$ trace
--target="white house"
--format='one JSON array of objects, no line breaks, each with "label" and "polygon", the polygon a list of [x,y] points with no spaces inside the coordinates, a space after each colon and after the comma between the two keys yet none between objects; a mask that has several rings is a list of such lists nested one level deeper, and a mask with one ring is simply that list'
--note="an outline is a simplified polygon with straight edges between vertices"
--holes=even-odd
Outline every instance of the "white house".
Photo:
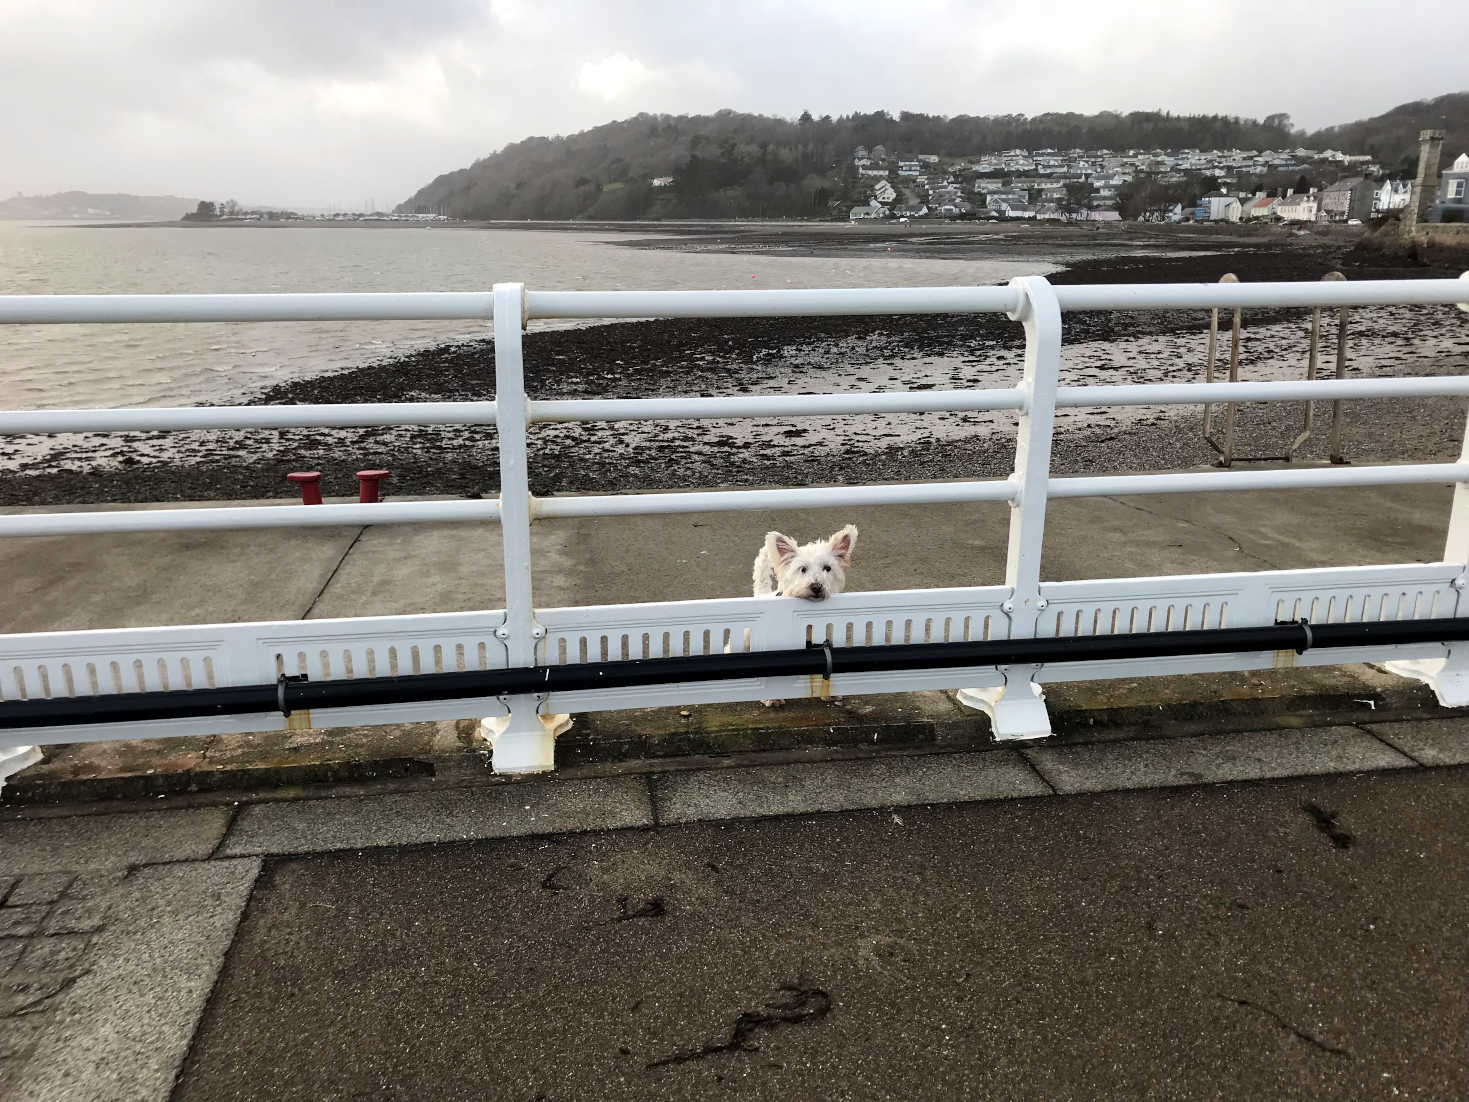
[{"label": "white house", "polygon": [[897,197],[897,191],[888,180],[882,179],[873,187],[872,198],[883,204],[891,204]]},{"label": "white house", "polygon": [[1036,211],[1022,198],[1008,197],[992,197],[988,199],[986,205],[987,209],[998,214],[1007,219],[1035,219]]},{"label": "white house", "polygon": [[1432,218],[1433,222],[1450,223],[1469,223],[1469,152],[1457,157],[1449,169],[1441,173]]},{"label": "white house", "polygon": [[665,188],[674,185],[674,176],[659,176],[651,179],[650,184],[653,188]]},{"label": "white house", "polygon": [[898,174],[902,176],[911,176],[915,177],[919,175],[921,171],[920,165],[918,161],[899,161],[898,166]]},{"label": "white house", "polygon": [[1319,203],[1313,188],[1310,192],[1290,194],[1281,199],[1276,205],[1274,213],[1284,222],[1315,222]]},{"label": "white house", "polygon": [[1380,186],[1374,191],[1371,209],[1371,214],[1375,216],[1407,207],[1411,190],[1411,182],[1406,180],[1384,180]]},{"label": "white house", "polygon": [[1197,202],[1195,216],[1196,221],[1215,221],[1236,222],[1240,221],[1242,211],[1240,202],[1236,197],[1222,193],[1202,196]]},{"label": "white house", "polygon": [[850,208],[849,221],[880,219],[889,217],[890,211],[888,207],[873,199],[868,205]]},{"label": "white house", "polygon": [[1280,200],[1276,197],[1257,195],[1244,205],[1243,216],[1245,220],[1250,221],[1269,219],[1275,214],[1275,208]]}]

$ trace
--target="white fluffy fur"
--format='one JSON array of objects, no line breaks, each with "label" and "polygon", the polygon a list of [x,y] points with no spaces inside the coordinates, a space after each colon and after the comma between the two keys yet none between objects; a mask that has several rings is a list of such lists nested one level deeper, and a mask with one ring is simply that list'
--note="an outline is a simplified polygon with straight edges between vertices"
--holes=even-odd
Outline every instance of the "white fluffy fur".
[{"label": "white fluffy fur", "polygon": [[800,545],[793,539],[779,532],[768,532],[753,565],[753,592],[756,597],[788,596],[815,601],[836,595],[843,590],[858,532],[854,525],[848,524],[829,538]]}]

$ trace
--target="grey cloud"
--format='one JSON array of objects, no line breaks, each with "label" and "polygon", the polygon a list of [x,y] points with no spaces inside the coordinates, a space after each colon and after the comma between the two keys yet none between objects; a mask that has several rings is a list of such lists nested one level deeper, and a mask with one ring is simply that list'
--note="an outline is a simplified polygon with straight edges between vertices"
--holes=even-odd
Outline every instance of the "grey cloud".
[{"label": "grey cloud", "polygon": [[154,48],[185,63],[206,58],[231,58],[250,62],[269,72],[292,75],[354,74],[368,75],[381,71],[387,58],[438,44],[449,37],[480,32],[492,24],[487,6],[475,0],[317,0],[285,5],[277,0],[239,0],[226,6],[208,0],[194,0],[178,6],[176,18],[160,29]]},{"label": "grey cloud", "polygon": [[[1420,0],[1400,0],[1389,22],[1366,0],[1339,0],[1331,14],[1258,0],[1186,13],[1165,0],[1100,9],[1086,0],[1055,0],[1042,11],[1009,3],[919,0],[754,0],[738,4],[658,0],[298,0],[111,2],[0,0],[0,102],[22,106],[0,113],[0,193],[77,187],[236,196],[315,205],[399,200],[433,177],[528,135],[571,132],[644,110],[688,114],[726,107],[787,115],[907,109],[938,114],[1153,108],[1257,115],[1285,110],[1306,127],[1347,120],[1464,86],[1462,43],[1469,40],[1469,12]],[[621,54],[653,75],[607,99],[578,87],[581,67]],[[1268,24],[1267,35],[1240,30]]]}]

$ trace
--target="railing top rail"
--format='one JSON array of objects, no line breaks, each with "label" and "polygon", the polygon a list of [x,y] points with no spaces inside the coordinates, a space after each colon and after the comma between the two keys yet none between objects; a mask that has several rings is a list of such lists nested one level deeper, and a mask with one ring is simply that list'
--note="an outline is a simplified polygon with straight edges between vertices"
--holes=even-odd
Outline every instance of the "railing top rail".
[{"label": "railing top rail", "polygon": [[1469,288],[1463,279],[1410,279],[1365,281],[1076,285],[1054,287],[1062,311],[1317,307],[1389,305],[1469,305]]},{"label": "railing top rail", "polygon": [[[225,294],[0,295],[0,324],[294,321],[327,320],[489,320],[493,315],[493,293],[482,292],[365,292]],[[1017,289],[1009,285],[889,288],[659,291],[527,291],[525,299],[525,318],[598,319],[665,317],[827,316],[915,313],[1015,312],[1021,300]],[[1383,280],[1379,281],[1079,285],[1055,287],[1061,309],[1069,311],[1344,306],[1411,304],[1469,304],[1469,292],[1461,279]]]},{"label": "railing top rail", "polygon": [[0,295],[0,323],[122,323],[422,320],[491,319],[493,312],[492,292],[362,292],[195,294]]},{"label": "railing top rail", "polygon": [[1203,383],[1124,384],[1057,387],[1056,404],[1059,408],[1152,405],[1192,405],[1200,403],[1314,401],[1347,399],[1437,397],[1469,395],[1469,376],[1416,376],[1343,379],[1308,379]]},{"label": "railing top rail", "polygon": [[529,318],[592,318],[825,316],[918,313],[1012,312],[1019,307],[1020,293],[1011,286],[908,287],[904,288],[657,291],[527,291],[526,313]]}]

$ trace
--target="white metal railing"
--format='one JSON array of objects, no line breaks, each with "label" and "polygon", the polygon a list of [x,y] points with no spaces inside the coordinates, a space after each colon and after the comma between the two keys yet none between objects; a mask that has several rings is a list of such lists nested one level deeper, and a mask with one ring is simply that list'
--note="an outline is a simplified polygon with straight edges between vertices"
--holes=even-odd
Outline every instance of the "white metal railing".
[{"label": "white metal railing", "polygon": [[[283,674],[307,673],[313,680],[466,669],[495,669],[743,649],[776,650],[827,639],[838,645],[1040,637],[1265,624],[1306,614],[1318,622],[1458,616],[1469,572],[1469,450],[1454,463],[1055,478],[1049,472],[1054,412],[1058,407],[1469,396],[1469,378],[1460,375],[1388,379],[1059,387],[1062,311],[1466,304],[1469,288],[1457,280],[1055,287],[1039,276],[996,287],[770,291],[528,292],[519,284],[497,284],[491,293],[0,296],[0,324],[482,318],[495,335],[495,400],[476,402],[0,412],[0,434],[435,424],[497,425],[502,485],[498,500],[392,502],[367,505],[220,507],[0,515],[0,537],[194,529],[499,521],[504,549],[506,608],[481,612],[0,636],[0,701],[270,683]],[[1012,507],[1005,583],[1001,586],[845,594],[821,603],[747,598],[552,609],[534,605],[529,527],[536,519],[703,511],[1006,500]],[[1025,329],[1024,369],[1015,387],[899,393],[541,401],[524,393],[522,331],[533,318],[733,317],[1004,312]],[[528,489],[527,427],[539,422],[864,415],[1012,409],[1020,413],[1015,467],[1007,480],[533,498]],[[1456,486],[1442,563],[1041,583],[1039,572],[1049,498],[1426,483]],[[645,705],[967,686],[959,699],[990,714],[998,738],[1035,738],[1050,733],[1040,686],[1048,680],[1253,668],[1279,661],[1271,652],[1066,665],[842,674],[819,686],[800,676],[317,710],[315,726],[502,713],[488,723],[498,770],[548,769],[565,712]],[[31,743],[281,727],[280,714],[0,731],[0,778],[18,766]],[[1369,655],[1431,682],[1444,703],[1469,703],[1465,647],[1430,643],[1380,647]],[[1302,665],[1361,660],[1365,652],[1323,649],[1301,655]]]}]

